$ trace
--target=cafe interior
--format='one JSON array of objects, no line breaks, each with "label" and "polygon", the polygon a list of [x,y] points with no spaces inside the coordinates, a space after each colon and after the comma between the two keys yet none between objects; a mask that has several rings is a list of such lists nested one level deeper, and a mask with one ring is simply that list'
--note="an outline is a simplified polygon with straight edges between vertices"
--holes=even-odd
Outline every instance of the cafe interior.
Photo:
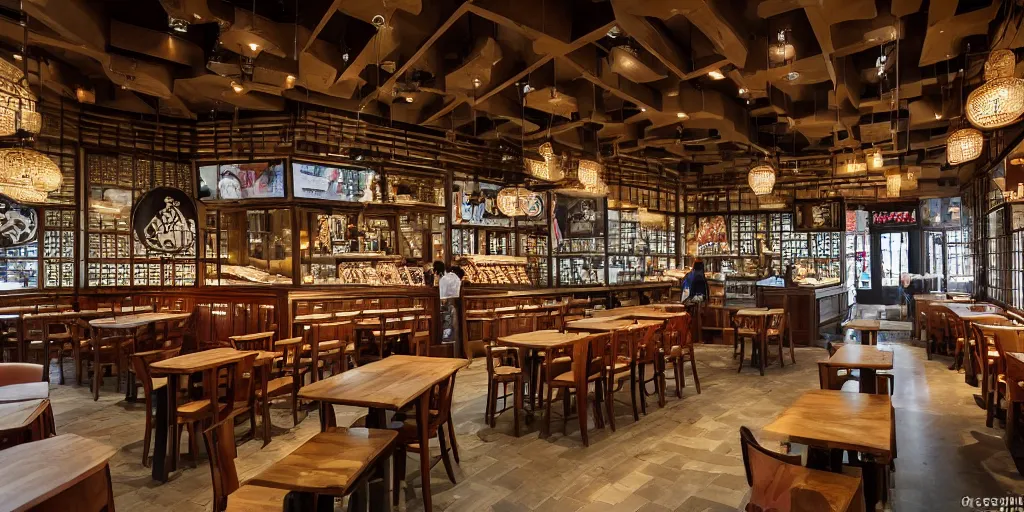
[{"label": "cafe interior", "polygon": [[817,511],[1021,510],[1024,505],[1024,188],[1024,3],[1019,0],[817,0],[0,0],[0,511],[422,511]]}]

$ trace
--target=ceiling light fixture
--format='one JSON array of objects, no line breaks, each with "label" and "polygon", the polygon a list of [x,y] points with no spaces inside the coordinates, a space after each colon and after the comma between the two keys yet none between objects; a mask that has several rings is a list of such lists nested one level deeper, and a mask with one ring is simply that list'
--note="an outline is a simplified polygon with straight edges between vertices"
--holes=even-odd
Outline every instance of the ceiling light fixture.
[{"label": "ceiling light fixture", "polygon": [[285,81],[285,86],[288,90],[294,87],[296,81],[296,77],[290,74],[286,76]]},{"label": "ceiling light fixture", "polygon": [[230,84],[231,87],[236,94],[242,94],[245,90],[244,86],[241,84],[235,81],[231,81]]},{"label": "ceiling light fixture", "polygon": [[899,197],[900,193],[902,179],[899,168],[886,170],[885,177],[886,175],[886,185],[887,197],[893,198],[894,197]]},{"label": "ceiling light fixture", "polygon": [[406,96],[405,98],[405,102],[408,103],[413,103],[415,100],[413,96]]},{"label": "ceiling light fixture", "polygon": [[793,81],[799,78],[800,74],[798,72],[792,71],[788,73],[783,77],[783,78],[788,81]]},{"label": "ceiling light fixture", "polygon": [[32,150],[21,148],[0,149],[0,193],[18,202],[30,202],[34,203],[43,202],[47,199],[49,193],[60,188],[63,178],[60,168],[47,156]]},{"label": "ceiling light fixture", "polygon": [[258,51],[260,49],[260,45],[256,43],[249,43],[248,46],[251,51],[254,52]]},{"label": "ceiling light fixture", "polygon": [[748,183],[755,195],[760,196],[771,194],[776,180],[776,171],[771,165],[766,162],[751,169],[748,173]]},{"label": "ceiling light fixture", "polygon": [[684,112],[677,112],[676,116],[680,119],[687,119],[688,117],[688,115]]},{"label": "ceiling light fixture", "polygon": [[189,27],[189,22],[184,19],[172,17],[168,17],[168,27],[176,32],[183,33],[187,32]]},{"label": "ceiling light fixture", "polygon": [[749,92],[748,89],[742,87],[738,89],[738,95],[742,96],[748,93]]},{"label": "ceiling light fixture", "polygon": [[942,117],[943,117],[941,113],[935,113],[934,116],[935,119],[938,120],[942,119]]},{"label": "ceiling light fixture", "polygon": [[1013,52],[1008,50],[993,51],[985,62],[984,73],[986,83],[969,94],[965,108],[967,118],[973,126],[983,129],[993,129],[1007,126],[1015,122],[1024,112],[1024,81],[1013,76],[1016,61]]},{"label": "ceiling light fixture", "polygon": [[725,75],[719,70],[713,70],[709,72],[708,71],[708,75],[711,79],[716,80],[721,80],[725,78]]},{"label": "ceiling light fixture", "polygon": [[478,88],[482,85],[482,81],[480,77],[475,77],[472,79],[472,83],[474,88]]},{"label": "ceiling light fixture", "polygon": [[29,89],[22,70],[15,65],[0,58],[0,136],[7,136],[14,135],[20,132],[39,133],[41,129],[41,117],[37,109],[37,96]]},{"label": "ceiling light fixture", "polygon": [[646,108],[641,107],[640,111],[643,113],[644,112],[646,112]]},{"label": "ceiling light fixture", "polygon": [[947,162],[951,165],[956,165],[973,160],[979,157],[982,151],[984,140],[982,133],[979,130],[971,128],[966,128],[955,131],[947,138],[946,149]]},{"label": "ceiling light fixture", "polygon": [[23,60],[23,56],[19,53],[14,53],[12,56],[15,61],[21,61]]}]

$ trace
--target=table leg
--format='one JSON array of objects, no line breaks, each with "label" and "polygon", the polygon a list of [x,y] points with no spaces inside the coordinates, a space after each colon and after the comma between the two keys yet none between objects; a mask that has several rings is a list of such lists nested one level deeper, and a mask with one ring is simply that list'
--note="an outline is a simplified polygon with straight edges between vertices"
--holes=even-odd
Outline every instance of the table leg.
[{"label": "table leg", "polygon": [[334,510],[334,498],[331,496],[323,495],[317,496],[316,494],[296,491],[291,491],[285,495],[284,501],[283,510],[287,512],[304,512],[313,511],[322,512]]},{"label": "table leg", "polygon": [[41,360],[43,368],[43,381],[49,383],[50,379],[50,357],[49,359],[50,351],[49,338],[50,332],[49,323],[44,321],[42,328],[42,353]]},{"label": "table leg", "polygon": [[94,401],[98,401],[99,392],[102,379],[101,353],[100,346],[101,337],[99,329],[93,328],[93,336],[92,349],[94,357],[93,368],[92,388],[94,397]]},{"label": "table leg", "polygon": [[337,426],[336,416],[332,404],[322,401],[319,404],[319,412],[321,428],[321,432],[325,432],[328,428]]},{"label": "table leg", "polygon": [[271,428],[269,408],[268,383],[270,373],[272,366],[272,362],[258,368],[261,377],[260,382],[262,394],[261,414],[263,441],[264,448],[271,441]]},{"label": "table leg", "polygon": [[428,512],[432,511],[432,498],[430,488],[430,478],[429,429],[430,390],[426,390],[420,397],[416,407],[417,419],[417,424],[419,429],[420,459],[422,487],[422,494],[424,506],[424,510]]},{"label": "table leg", "polygon": [[177,385],[177,377],[172,375],[168,377],[168,384],[156,390],[156,435],[154,441],[154,452],[152,460],[152,479],[162,482],[167,482],[167,469],[166,465],[170,402],[169,396],[173,394],[169,391],[173,385]]},{"label": "table leg", "polygon": [[27,362],[27,358],[25,342],[24,323],[23,319],[20,314],[15,324],[16,328],[17,356],[19,362]]},{"label": "table leg", "polygon": [[860,373],[859,392],[862,393],[873,394],[877,392],[877,378],[876,370],[871,368],[861,368]]}]

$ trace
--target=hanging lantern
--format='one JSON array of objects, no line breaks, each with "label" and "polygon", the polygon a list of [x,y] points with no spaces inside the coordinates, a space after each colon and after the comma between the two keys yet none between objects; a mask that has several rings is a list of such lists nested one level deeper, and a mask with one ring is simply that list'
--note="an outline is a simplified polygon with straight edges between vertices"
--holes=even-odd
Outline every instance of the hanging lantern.
[{"label": "hanging lantern", "polygon": [[20,148],[0,149],[0,194],[5,195],[18,202],[41,202],[45,201],[49,193],[58,189],[62,183],[63,177],[61,171],[49,157],[32,150]]},{"label": "hanging lantern", "polygon": [[769,194],[772,192],[776,179],[776,170],[770,165],[766,163],[757,166],[751,169],[748,174],[748,184],[756,195],[761,196]]},{"label": "hanging lantern", "polygon": [[901,188],[902,180],[899,169],[891,169],[886,171],[886,183],[887,197],[899,197]]},{"label": "hanging lantern", "polygon": [[976,127],[983,129],[993,129],[1007,126],[1015,122],[1024,111],[1024,80],[1011,77],[990,80],[969,94],[965,108],[968,120]]},{"label": "hanging lantern", "polygon": [[597,185],[600,181],[600,175],[604,168],[600,163],[590,160],[580,160],[578,165],[577,176],[578,180],[585,186],[591,187]]},{"label": "hanging lantern", "polygon": [[36,110],[37,98],[28,88],[22,70],[7,61],[0,59],[0,136],[9,136],[21,131],[38,134],[41,129],[41,116]]},{"label": "hanging lantern", "polygon": [[993,50],[984,64],[984,78],[986,82],[1000,78],[1013,77],[1016,63],[1015,54],[1011,49]]},{"label": "hanging lantern", "polygon": [[575,172],[575,176],[570,175],[566,180],[566,184],[557,190],[560,194],[588,197],[603,197],[608,195],[608,187],[600,177],[604,170],[603,165],[595,161],[589,160],[580,160]]},{"label": "hanging lantern", "polygon": [[873,170],[877,170],[881,168],[884,164],[884,159],[880,150],[874,149],[867,156],[866,161],[866,165],[868,169]]},{"label": "hanging lantern", "polygon": [[947,160],[950,165],[958,165],[975,159],[980,156],[983,146],[984,139],[981,132],[972,128],[965,128],[953,132],[947,139],[946,149],[947,155]]},{"label": "hanging lantern", "polygon": [[559,163],[559,159],[554,153],[552,145],[548,142],[541,145],[538,150],[544,161],[524,158],[525,173],[535,178],[546,181],[558,181],[564,179],[564,173]]},{"label": "hanging lantern", "polygon": [[905,175],[901,178],[902,180],[901,189],[909,191],[918,189],[918,179],[921,173],[921,166],[907,166]]}]

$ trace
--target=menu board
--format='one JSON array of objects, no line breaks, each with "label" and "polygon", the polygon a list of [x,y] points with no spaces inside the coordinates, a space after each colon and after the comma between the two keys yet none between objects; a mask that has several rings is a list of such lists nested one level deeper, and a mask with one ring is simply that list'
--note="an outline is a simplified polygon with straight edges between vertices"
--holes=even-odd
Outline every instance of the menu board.
[{"label": "menu board", "polygon": [[292,173],[294,192],[295,197],[341,201],[369,203],[379,201],[379,185],[377,181],[377,174],[373,169],[346,167],[339,167],[322,164],[292,161]]},{"label": "menu board", "polygon": [[282,161],[264,161],[262,162],[253,162],[200,165],[199,170],[199,197],[205,201],[216,200],[234,200],[264,198],[285,198],[284,181],[284,165]]},{"label": "menu board", "polygon": [[798,200],[794,202],[794,231],[801,232],[830,231],[840,231],[845,230],[846,226],[845,206],[842,198],[832,198],[830,199]]}]

